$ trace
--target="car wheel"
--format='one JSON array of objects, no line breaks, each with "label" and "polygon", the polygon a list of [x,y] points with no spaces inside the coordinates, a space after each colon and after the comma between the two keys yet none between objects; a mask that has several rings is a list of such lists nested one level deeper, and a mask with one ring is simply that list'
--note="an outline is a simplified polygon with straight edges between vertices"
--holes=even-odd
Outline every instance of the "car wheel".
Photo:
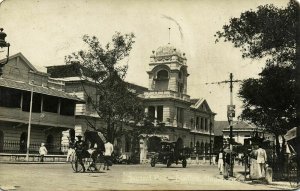
[{"label": "car wheel", "polygon": [[182,162],[183,169],[184,167],[185,169],[187,165],[187,161],[184,159]]}]

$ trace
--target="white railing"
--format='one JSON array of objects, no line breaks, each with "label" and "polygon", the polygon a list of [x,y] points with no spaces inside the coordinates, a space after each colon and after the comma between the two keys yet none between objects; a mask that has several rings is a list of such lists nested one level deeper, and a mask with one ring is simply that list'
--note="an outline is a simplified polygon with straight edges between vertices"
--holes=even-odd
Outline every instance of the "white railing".
[{"label": "white railing", "polygon": [[144,92],[143,97],[146,98],[174,98],[186,101],[190,101],[190,96],[170,90],[167,90],[163,91],[150,91]]}]

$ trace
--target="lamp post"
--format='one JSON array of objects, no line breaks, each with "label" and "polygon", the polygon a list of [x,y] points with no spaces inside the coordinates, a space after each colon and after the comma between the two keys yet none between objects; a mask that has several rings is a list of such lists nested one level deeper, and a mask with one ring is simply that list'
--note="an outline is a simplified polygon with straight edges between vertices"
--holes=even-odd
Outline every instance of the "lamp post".
[{"label": "lamp post", "polygon": [[10,44],[5,41],[5,37],[7,36],[6,33],[3,32],[3,28],[0,28],[0,47],[1,49],[6,48],[7,48],[7,53],[6,57],[7,57],[5,61],[1,63],[0,64],[0,77],[1,77],[3,73],[3,69],[4,65],[6,65],[8,63],[9,57],[9,50]]}]

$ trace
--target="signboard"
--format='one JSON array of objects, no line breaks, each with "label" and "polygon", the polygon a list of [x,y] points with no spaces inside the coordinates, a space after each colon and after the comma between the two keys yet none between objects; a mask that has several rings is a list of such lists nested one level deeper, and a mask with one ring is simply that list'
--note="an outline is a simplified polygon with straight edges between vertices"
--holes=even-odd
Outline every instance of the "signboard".
[{"label": "signboard", "polygon": [[227,116],[228,118],[232,118],[235,117],[235,105],[227,105]]},{"label": "signboard", "polygon": [[286,141],[293,139],[297,137],[297,127],[295,127],[293,128],[287,132],[284,136],[285,140],[288,140]]}]

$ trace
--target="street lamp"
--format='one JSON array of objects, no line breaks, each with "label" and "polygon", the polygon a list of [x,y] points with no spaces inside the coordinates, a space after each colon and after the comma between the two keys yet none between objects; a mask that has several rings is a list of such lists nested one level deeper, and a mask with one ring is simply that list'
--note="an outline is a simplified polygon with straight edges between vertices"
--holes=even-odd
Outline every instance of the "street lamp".
[{"label": "street lamp", "polygon": [[7,59],[4,62],[0,63],[0,77],[3,73],[3,67],[8,63],[9,57],[9,50],[10,44],[5,41],[5,37],[7,36],[6,33],[3,32],[3,28],[0,28],[0,44],[1,52],[6,46],[7,50],[7,57],[6,55]]}]

